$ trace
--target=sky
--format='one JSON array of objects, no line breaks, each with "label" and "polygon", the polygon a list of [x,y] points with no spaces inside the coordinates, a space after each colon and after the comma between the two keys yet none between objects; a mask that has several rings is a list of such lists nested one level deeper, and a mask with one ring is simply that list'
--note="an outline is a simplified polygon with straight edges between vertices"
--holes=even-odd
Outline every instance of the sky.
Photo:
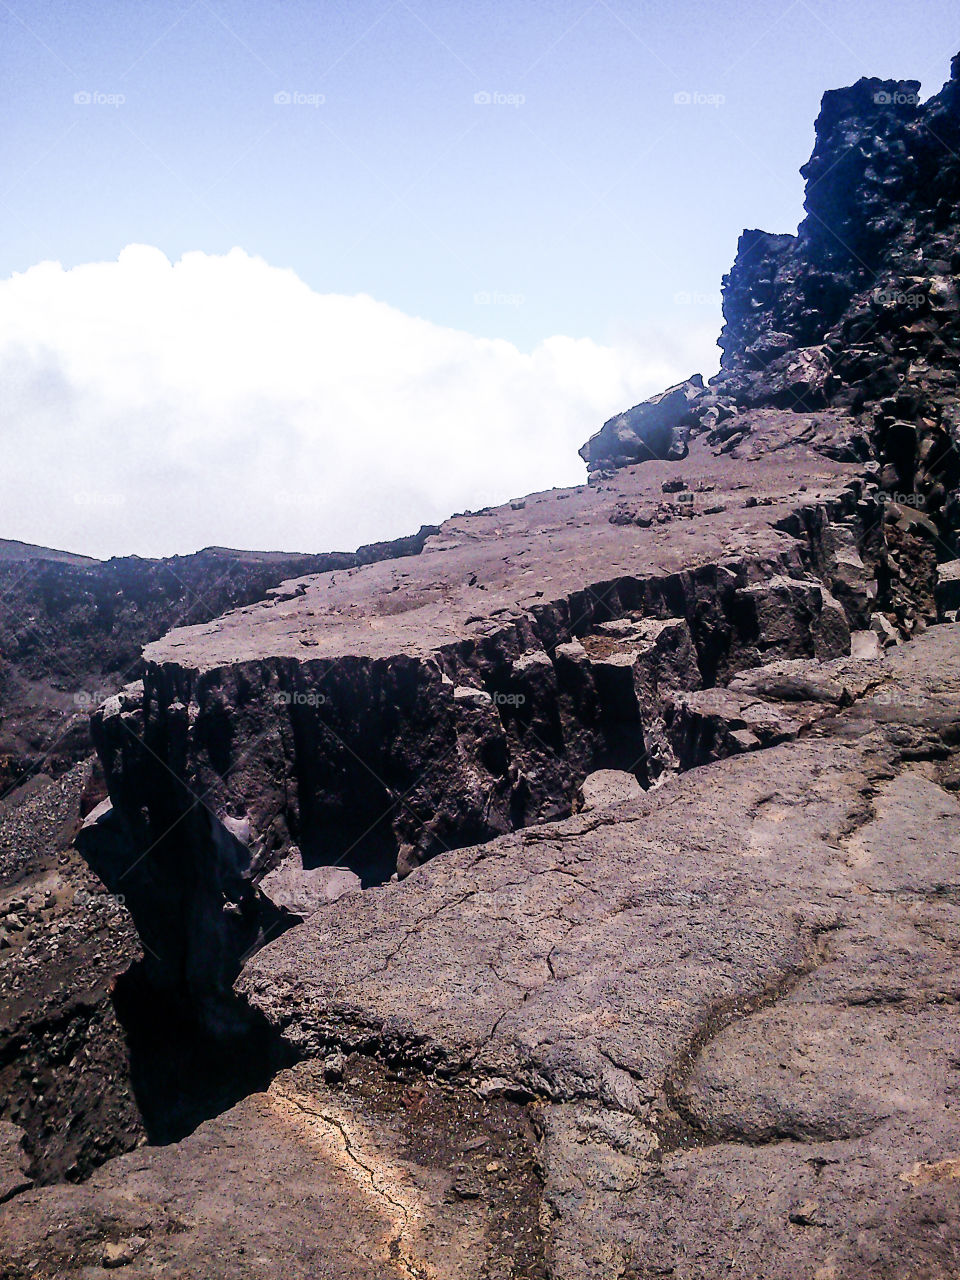
[{"label": "sky", "polygon": [[6,461],[0,479],[1,535],[94,554],[171,554],[210,543],[317,551],[402,534],[454,511],[584,477],[576,449],[607,417],[695,371],[716,371],[721,282],[745,225],[792,232],[802,215],[802,179],[821,93],[867,74],[921,79],[925,94],[938,90],[960,45],[956,0],[787,0],[702,3],[697,0],[478,0],[355,0],[350,5],[283,0],[0,0],[0,428]]}]

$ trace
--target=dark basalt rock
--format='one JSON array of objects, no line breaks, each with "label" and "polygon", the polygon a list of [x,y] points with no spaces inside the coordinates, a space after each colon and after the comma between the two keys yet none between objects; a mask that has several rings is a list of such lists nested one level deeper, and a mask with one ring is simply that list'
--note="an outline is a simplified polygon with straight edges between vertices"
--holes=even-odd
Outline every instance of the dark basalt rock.
[{"label": "dark basalt rock", "polygon": [[688,429],[696,421],[692,409],[700,402],[704,390],[702,376],[696,375],[690,379],[674,386],[608,421],[580,450],[590,472],[649,460],[681,459],[686,454]]},{"label": "dark basalt rock", "polygon": [[[722,370],[703,393],[654,432],[657,457],[670,448],[680,457],[690,437],[704,430],[729,450],[763,452],[797,438],[830,456],[878,462],[886,491],[917,495],[935,536],[956,553],[960,511],[960,82],[955,58],[950,81],[939,94],[922,104],[917,81],[868,79],[824,95],[812,156],[801,172],[806,180],[805,216],[795,235],[744,230],[733,267],[723,282]],[[610,421],[581,451],[590,468],[615,468],[641,459],[644,427],[662,397],[674,404],[678,388]],[[752,411],[775,409],[793,410],[804,424],[792,430],[782,419],[760,438]],[[832,429],[805,433],[812,415],[832,415]]]}]

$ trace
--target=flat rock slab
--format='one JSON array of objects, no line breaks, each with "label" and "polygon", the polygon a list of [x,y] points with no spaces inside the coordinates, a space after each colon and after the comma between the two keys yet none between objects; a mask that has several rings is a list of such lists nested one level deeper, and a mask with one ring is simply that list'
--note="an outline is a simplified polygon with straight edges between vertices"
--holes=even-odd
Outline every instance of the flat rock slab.
[{"label": "flat rock slab", "polygon": [[949,760],[960,739],[960,628],[942,627],[887,655],[883,682],[799,741],[693,770],[631,804],[503,838],[483,848],[440,857],[397,888],[371,891],[293,931],[258,955],[241,980],[242,989],[300,1053],[318,1054],[328,1042],[352,1043],[475,1082],[480,1091],[528,1092],[542,1112],[546,1200],[555,1219],[546,1248],[556,1276],[674,1274],[711,1280],[741,1257],[748,1273],[769,1277],[902,1275],[902,1258],[920,1275],[950,1275],[960,1261],[960,1219],[956,1211],[960,1118],[956,1113],[960,934],[960,810]]},{"label": "flat rock slab", "polygon": [[107,1164],[81,1187],[65,1185],[22,1194],[0,1222],[0,1269],[4,1276],[89,1278],[118,1267],[126,1280],[168,1277],[184,1280],[272,1280],[279,1275],[296,1280],[472,1280],[476,1277],[542,1276],[533,1134],[523,1107],[402,1078],[366,1061],[346,1060],[343,1084],[327,1084],[320,1064],[306,1064],[279,1074],[265,1093],[254,1094],[177,1145],[136,1151]]},{"label": "flat rock slab", "polygon": [[[490,625],[499,611],[517,611],[625,576],[665,575],[744,553],[774,556],[792,541],[775,526],[799,506],[838,494],[860,470],[794,445],[749,464],[717,456],[699,440],[682,463],[653,461],[624,469],[600,484],[528,495],[522,508],[513,503],[451,518],[426,542],[422,555],[297,579],[274,591],[270,600],[233,611],[208,624],[174,630],[144,650],[148,661],[205,669],[267,657],[293,657],[304,661],[346,655],[378,658],[403,653],[421,656]],[[646,529],[610,522],[622,502],[657,504],[664,482],[679,478],[690,492],[690,516]],[[786,444],[795,414],[781,414]]]}]

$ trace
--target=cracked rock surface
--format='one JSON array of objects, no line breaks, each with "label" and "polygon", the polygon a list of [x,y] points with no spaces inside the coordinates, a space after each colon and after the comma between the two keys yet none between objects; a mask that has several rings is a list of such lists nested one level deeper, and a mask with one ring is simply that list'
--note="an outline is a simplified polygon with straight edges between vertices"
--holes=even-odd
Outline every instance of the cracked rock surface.
[{"label": "cracked rock surface", "polygon": [[[302,1064],[176,1146],[133,1153],[105,1166],[83,1187],[26,1191],[0,1214],[0,1249],[8,1275],[85,1275],[105,1243],[142,1240],[128,1274],[187,1276],[202,1256],[206,1275],[265,1276],[265,1256],[290,1275],[397,1276],[515,1275],[653,1277],[711,1280],[719,1275],[876,1277],[951,1276],[960,1262],[958,1001],[960,997],[960,774],[960,627],[945,625],[887,653],[847,707],[833,707],[796,740],[677,774],[643,796],[436,858],[403,881],[328,904],[252,958],[239,990],[278,1030]],[[509,1227],[530,1251],[503,1252],[501,1180],[511,1204],[535,1202],[537,1213]],[[409,1120],[412,1106],[441,1107],[447,1148],[424,1154],[422,1122]],[[491,1126],[514,1154],[499,1179],[502,1155],[461,1163]],[[449,1138],[450,1115],[477,1119],[471,1139]]]},{"label": "cracked rock surface", "polygon": [[612,1275],[714,1277],[734,1264],[766,1277],[949,1275],[960,1261],[957,1191],[960,961],[960,809],[952,763],[960,744],[960,628],[944,626],[887,656],[879,689],[820,723],[802,740],[692,771],[605,816],[594,812],[433,862],[392,892],[374,891],[284,937],[254,958],[241,987],[301,1054],[318,1054],[330,1040],[476,1081],[481,1092],[521,1091],[541,1114],[549,1258],[555,1276]]},{"label": "cracked rock surface", "polygon": [[5,1277],[88,1277],[122,1264],[123,1276],[267,1280],[280,1274],[298,1280],[465,1280],[544,1276],[535,1145],[530,1118],[519,1104],[481,1098],[348,1058],[343,1083],[329,1083],[321,1064],[307,1063],[279,1074],[264,1093],[255,1093],[175,1146],[135,1151],[104,1166],[82,1188],[60,1187],[21,1195],[0,1236],[0,1263]]}]

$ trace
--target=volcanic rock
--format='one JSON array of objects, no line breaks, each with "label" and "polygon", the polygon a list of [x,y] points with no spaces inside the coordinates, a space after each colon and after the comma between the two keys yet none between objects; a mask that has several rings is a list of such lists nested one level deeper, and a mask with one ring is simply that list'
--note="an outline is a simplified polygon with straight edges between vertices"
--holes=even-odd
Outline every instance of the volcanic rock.
[{"label": "volcanic rock", "polygon": [[259,886],[260,892],[277,907],[304,918],[319,906],[338,899],[361,888],[360,878],[346,868],[331,866],[304,868],[301,852],[294,847],[284,861],[261,880]]},{"label": "volcanic rock", "polygon": [[695,375],[608,421],[579,451],[590,471],[622,466],[649,459],[683,458],[686,454],[688,430],[693,421],[693,408],[701,398],[704,388],[702,376]]},{"label": "volcanic rock", "polygon": [[33,1180],[28,1174],[28,1158],[24,1149],[24,1132],[16,1126],[6,1121],[0,1121],[0,1204],[33,1185]]},{"label": "volcanic rock", "polygon": [[644,792],[633,774],[620,770],[603,769],[590,774],[584,780],[581,787],[582,810],[605,808],[639,798]]}]

